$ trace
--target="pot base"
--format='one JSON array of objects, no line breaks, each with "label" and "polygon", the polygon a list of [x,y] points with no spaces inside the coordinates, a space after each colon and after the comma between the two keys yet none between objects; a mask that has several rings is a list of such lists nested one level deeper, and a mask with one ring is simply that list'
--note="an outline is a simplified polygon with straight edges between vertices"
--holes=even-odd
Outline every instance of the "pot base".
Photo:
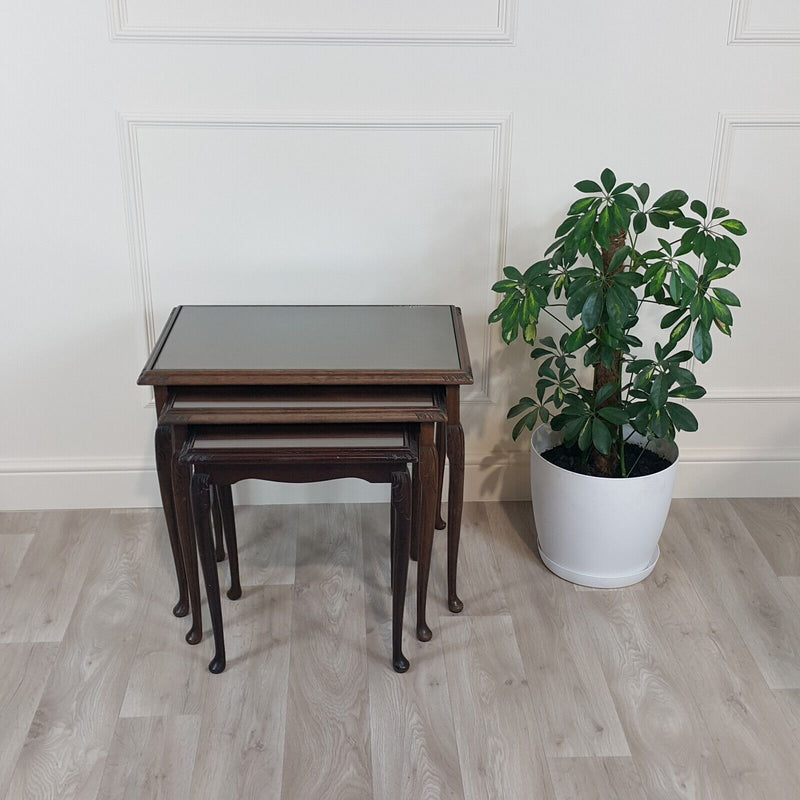
[{"label": "pot base", "polygon": [[649,562],[645,568],[637,572],[624,575],[612,576],[600,576],[581,573],[565,568],[551,559],[538,547],[540,557],[549,570],[558,576],[570,582],[588,587],[605,589],[610,588],[620,588],[632,585],[641,581],[653,571],[660,555],[660,550],[657,544],[655,550]]}]

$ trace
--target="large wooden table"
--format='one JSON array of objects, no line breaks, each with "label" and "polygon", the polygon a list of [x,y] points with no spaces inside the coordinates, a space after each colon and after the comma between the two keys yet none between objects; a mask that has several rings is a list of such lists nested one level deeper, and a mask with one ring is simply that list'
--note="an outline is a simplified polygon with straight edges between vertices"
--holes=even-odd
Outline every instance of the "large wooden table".
[{"label": "large wooden table", "polygon": [[[182,617],[192,610],[192,626],[185,638],[194,645],[202,638],[198,573],[189,503],[189,474],[176,458],[189,433],[188,418],[174,412],[178,395],[184,406],[215,400],[221,418],[226,418],[226,397],[240,406],[249,397],[263,397],[265,392],[279,401],[282,393],[320,389],[347,393],[349,406],[359,397],[366,403],[378,399],[397,416],[405,398],[418,387],[436,388],[444,398],[446,424],[433,441],[433,425],[421,425],[419,479],[425,490],[418,543],[417,636],[426,641],[431,635],[424,617],[434,524],[441,529],[445,524],[439,515],[445,452],[450,465],[448,500],[448,606],[454,613],[464,608],[456,592],[456,570],[463,498],[464,440],[459,408],[459,386],[473,382],[460,309],[452,306],[178,306],[172,311],[137,383],[154,386],[158,423],[155,439],[157,473],[178,582],[179,598],[172,612]],[[234,418],[237,422],[264,421],[255,415]],[[338,415],[318,422],[342,420]]]}]

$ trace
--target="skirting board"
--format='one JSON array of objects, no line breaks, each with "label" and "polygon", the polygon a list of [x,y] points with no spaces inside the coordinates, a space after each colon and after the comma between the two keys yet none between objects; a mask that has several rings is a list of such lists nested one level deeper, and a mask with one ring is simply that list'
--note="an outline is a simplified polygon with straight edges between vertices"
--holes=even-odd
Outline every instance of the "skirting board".
[{"label": "skirting board", "polygon": [[[66,508],[119,508],[160,506],[160,500],[155,471],[151,469],[73,470],[52,472],[38,471],[17,472],[4,470],[0,475],[0,510],[36,510]],[[707,497],[800,496],[800,460],[755,460],[693,460],[680,463],[674,496],[692,498]],[[249,481],[236,487],[236,502],[264,504],[349,502],[389,502],[388,487],[368,484],[355,480],[343,480],[319,484],[294,485]],[[527,459],[521,456],[504,454],[496,459],[489,457],[466,464],[465,501],[525,500],[530,497]]]}]

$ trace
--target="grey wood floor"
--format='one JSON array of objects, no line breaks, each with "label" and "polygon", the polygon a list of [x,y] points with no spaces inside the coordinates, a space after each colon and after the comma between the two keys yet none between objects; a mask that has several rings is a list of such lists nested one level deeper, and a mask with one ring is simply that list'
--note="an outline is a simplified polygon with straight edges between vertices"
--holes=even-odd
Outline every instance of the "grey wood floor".
[{"label": "grey wood floor", "polygon": [[424,645],[412,639],[414,570],[410,581],[405,646],[412,670],[399,677],[389,667],[388,507],[384,505],[237,508],[244,595],[238,603],[223,599],[229,667],[221,676],[209,675],[210,635],[196,648],[182,642],[187,622],[170,616],[175,596],[165,527],[159,510],[4,513],[0,522],[0,798],[113,798],[422,799],[455,798],[580,798],[703,798],[781,800],[800,797],[800,500],[683,500],[674,502],[662,541],[662,557],[650,579],[628,590],[582,590],[551,575],[538,560],[530,509],[525,503],[468,504],[465,508],[460,576],[465,611],[454,617],[444,608],[444,534],[437,534],[429,604],[434,640]]}]

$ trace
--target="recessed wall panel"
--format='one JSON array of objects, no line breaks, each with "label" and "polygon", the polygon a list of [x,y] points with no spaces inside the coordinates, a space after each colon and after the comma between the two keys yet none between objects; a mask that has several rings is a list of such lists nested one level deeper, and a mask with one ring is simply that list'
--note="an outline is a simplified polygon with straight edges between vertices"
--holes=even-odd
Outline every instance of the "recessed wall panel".
[{"label": "recessed wall panel", "polygon": [[794,257],[786,242],[796,229],[796,188],[787,171],[800,160],[800,120],[748,119],[726,121],[719,164],[716,203],[727,208],[747,225],[748,235],[736,239],[742,251],[742,265],[722,284],[740,296],[742,308],[734,310],[733,338],[729,340],[712,327],[715,351],[709,364],[698,366],[699,381],[708,387],[711,394],[724,398],[749,397],[761,398],[800,397],[800,361],[796,354],[796,344],[800,337],[800,316],[797,312],[797,299],[800,295],[800,271],[792,265]]},{"label": "recessed wall panel", "polygon": [[373,123],[263,123],[207,120],[134,126],[132,162],[135,196],[130,198],[138,238],[136,272],[140,281],[149,346],[175,304],[453,304],[461,306],[477,384],[472,396],[486,396],[488,385],[485,358],[488,347],[489,286],[500,267],[506,181],[501,156],[504,123],[463,121],[424,122],[387,120]]},{"label": "recessed wall panel", "polygon": [[111,15],[115,35],[119,37],[141,37],[199,39],[205,38],[242,39],[327,39],[357,40],[506,41],[511,41],[516,0],[408,0],[401,3],[384,0],[346,0],[334,3],[323,0],[278,0],[274,2],[255,2],[251,0],[228,0],[222,3],[211,0],[111,0]]}]

